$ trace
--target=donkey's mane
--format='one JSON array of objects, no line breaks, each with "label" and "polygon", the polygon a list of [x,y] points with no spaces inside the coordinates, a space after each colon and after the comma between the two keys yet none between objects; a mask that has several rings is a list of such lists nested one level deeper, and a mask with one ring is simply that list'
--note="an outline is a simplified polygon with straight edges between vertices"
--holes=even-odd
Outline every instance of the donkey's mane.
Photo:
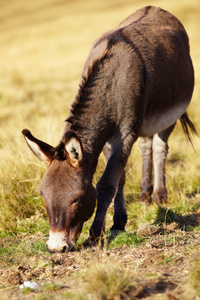
[{"label": "donkey's mane", "polygon": [[92,96],[93,89],[96,85],[96,84],[99,78],[100,80],[99,72],[100,66],[105,58],[106,55],[105,55],[95,61],[88,67],[87,71],[86,76],[82,76],[78,91],[71,105],[70,111],[68,116],[65,122],[75,125],[75,124],[77,120],[81,115],[81,113],[84,108],[91,99],[91,94]]}]

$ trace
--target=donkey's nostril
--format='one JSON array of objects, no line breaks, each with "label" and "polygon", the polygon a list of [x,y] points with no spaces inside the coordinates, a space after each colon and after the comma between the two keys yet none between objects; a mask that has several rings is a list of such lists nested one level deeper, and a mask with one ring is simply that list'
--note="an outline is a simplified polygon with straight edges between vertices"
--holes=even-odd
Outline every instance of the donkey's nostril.
[{"label": "donkey's nostril", "polygon": [[62,250],[62,253],[66,252],[67,248],[65,245]]}]

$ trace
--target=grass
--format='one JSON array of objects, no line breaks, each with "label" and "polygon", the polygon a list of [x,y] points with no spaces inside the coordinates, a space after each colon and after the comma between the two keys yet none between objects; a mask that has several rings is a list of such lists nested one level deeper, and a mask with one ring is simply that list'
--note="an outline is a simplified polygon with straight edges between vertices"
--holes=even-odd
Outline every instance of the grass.
[{"label": "grass", "polygon": [[0,236],[1,238],[5,238],[8,237],[8,238],[16,236],[18,234],[24,234],[28,232],[31,234],[34,234],[39,232],[45,235],[46,234],[47,235],[48,234],[49,226],[47,218],[43,217],[45,216],[41,214],[34,214],[34,215],[25,219],[18,219],[15,224],[15,228],[12,228],[12,230],[1,230],[0,232]]},{"label": "grass", "polygon": [[[149,1],[116,0],[96,1],[86,0],[64,1],[36,0],[24,1],[20,0],[10,1],[0,0],[1,9],[0,14],[1,24],[0,41],[1,45],[0,70],[0,192],[0,260],[1,268],[16,266],[23,262],[27,264],[37,257],[40,266],[52,269],[53,265],[45,248],[49,227],[43,200],[38,191],[46,166],[39,162],[29,150],[23,139],[21,132],[22,128],[29,128],[39,138],[53,145],[58,144],[63,132],[65,119],[74,96],[77,90],[83,66],[93,42],[99,35],[115,26],[132,11],[144,5],[149,5]],[[134,146],[126,168],[126,180],[125,193],[128,221],[125,232],[109,240],[108,253],[126,245],[130,248],[148,245],[148,238],[136,235],[136,229],[142,224],[156,224],[160,226],[171,223],[175,215],[184,216],[191,215],[199,211],[200,169],[200,140],[196,138],[194,144],[195,150],[188,144],[178,123],[169,140],[169,152],[167,164],[167,175],[168,205],[163,208],[154,205],[146,207],[138,203],[141,174],[141,158],[137,143]],[[67,299],[69,294],[76,299],[87,299],[94,292],[97,281],[101,281],[99,293],[93,296],[97,298],[120,299],[118,295],[132,296],[139,291],[142,285],[135,277],[133,270],[109,263],[105,265],[103,260],[99,259],[97,267],[92,271],[90,265],[81,281],[80,287],[83,294],[63,290],[62,295]],[[151,4],[162,7],[172,12],[181,20],[189,34],[191,50],[195,71],[196,83],[192,101],[188,111],[198,130],[200,130],[199,116],[200,112],[199,101],[200,88],[199,29],[200,4],[198,0],[179,0],[175,1],[153,0]],[[190,272],[190,283],[199,296],[199,261],[197,258]],[[42,294],[34,297],[53,300],[57,285],[50,284]],[[79,246],[87,238],[92,219],[85,223],[78,244]],[[101,155],[94,179],[94,185],[99,180],[105,165]],[[106,232],[109,237],[109,229],[112,225],[113,209],[112,204],[108,211],[106,222]],[[175,237],[174,248],[180,241],[187,242],[189,236],[183,234]],[[174,253],[164,256],[162,264],[172,265]],[[80,260],[84,261],[81,255],[90,261],[93,254],[84,250],[80,250]],[[195,244],[186,244],[185,252],[195,251]],[[200,229],[192,226],[190,234],[196,235]],[[114,274],[118,274],[116,283]],[[34,268],[38,267],[36,262]]]},{"label": "grass", "polygon": [[50,292],[55,291],[62,289],[60,288],[62,287],[57,284],[53,283],[48,283],[44,285],[43,286],[43,290],[46,291],[52,291]]},{"label": "grass", "polygon": [[193,266],[191,269],[190,278],[190,282],[191,284],[194,288],[196,292],[196,295],[199,296],[200,296],[200,260],[199,256],[200,252],[198,250],[197,254],[198,254],[195,258]]},{"label": "grass", "polygon": [[[36,159],[28,150],[22,138],[21,131],[24,127],[28,127],[40,138],[54,145],[58,143],[64,127],[63,121],[66,117],[71,102],[76,92],[82,68],[92,43],[98,35],[114,26],[131,11],[142,5],[146,5],[146,0],[135,4],[127,0],[122,6],[121,1],[111,0],[107,2],[92,1],[80,1],[53,4],[48,1],[31,1],[22,8],[27,14],[17,13],[14,18],[6,18],[6,13],[11,15],[16,9],[21,7],[22,2],[18,0],[13,7],[1,0],[3,30],[0,35],[0,39],[2,46],[1,73],[0,71],[1,93],[0,97],[1,109],[0,115],[3,125],[0,129],[0,155],[1,159],[0,190],[1,203],[0,220],[0,230],[15,230],[18,218],[22,220],[40,212],[46,219],[43,201],[38,192],[40,182],[46,167]],[[169,163],[167,169],[167,180],[170,205],[173,209],[181,211],[184,206],[188,212],[190,201],[182,200],[185,194],[196,193],[199,189],[200,171],[200,165],[197,155],[200,145],[199,140],[195,145],[195,153],[191,146],[187,145],[179,124],[170,139]],[[189,110],[198,129],[198,113],[196,104],[198,100],[199,64],[197,52],[199,48],[199,40],[195,34],[194,25],[198,24],[197,13],[199,6],[198,1],[189,4],[185,2],[181,7],[170,2],[167,4],[162,1],[154,1],[154,5],[159,5],[175,13],[183,22],[190,36],[191,49],[196,73],[196,88],[194,94],[193,101]],[[127,202],[137,201],[140,190],[141,166],[141,158],[137,145],[135,145],[127,166],[127,180],[125,191]],[[133,207],[127,206],[133,230],[137,220],[146,218],[147,210],[139,214],[140,206],[134,203]],[[101,158],[94,181],[97,182],[104,165]],[[40,13],[45,7],[45,15]],[[80,53],[79,48],[82,44]],[[186,176],[187,170],[190,170]]]},{"label": "grass", "polygon": [[33,256],[46,253],[46,244],[42,236],[42,240],[32,240],[25,237],[21,236],[21,238],[19,237],[16,239],[12,239],[7,242],[5,241],[4,245],[5,246],[0,248],[0,253],[2,267],[4,265],[19,265],[21,262],[23,258],[28,259]]},{"label": "grass", "polygon": [[143,287],[136,277],[130,270],[126,269],[121,270],[120,266],[109,264],[102,264],[94,267],[88,270],[88,273],[84,275],[84,282],[79,292],[74,295],[73,299],[81,299],[86,300],[91,298],[96,300],[107,299],[133,299],[139,295],[143,291]]},{"label": "grass", "polygon": [[111,240],[109,244],[109,249],[112,249],[114,247],[119,247],[125,245],[129,246],[132,245],[137,246],[145,243],[147,239],[145,237],[141,236],[139,236],[135,233],[130,234],[126,232],[124,232],[117,235],[117,236],[112,239]]}]

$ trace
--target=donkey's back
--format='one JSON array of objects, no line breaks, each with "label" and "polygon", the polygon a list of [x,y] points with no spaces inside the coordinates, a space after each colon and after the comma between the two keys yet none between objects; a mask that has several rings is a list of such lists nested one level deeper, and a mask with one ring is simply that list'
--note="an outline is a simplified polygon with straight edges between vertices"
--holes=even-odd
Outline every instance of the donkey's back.
[{"label": "donkey's back", "polygon": [[[113,118],[122,121],[123,115],[127,123],[127,113],[130,121],[134,119],[134,133],[138,136],[149,136],[168,127],[176,122],[185,111],[190,101],[192,95],[194,84],[194,73],[192,64],[189,53],[189,43],[187,34],[183,26],[177,18],[168,12],[160,8],[149,6],[141,9],[132,14],[120,24],[117,28],[106,33],[99,38],[94,44],[88,59],[83,72],[83,77],[88,77],[89,73],[94,72],[94,65],[101,61],[102,65],[98,73],[107,78],[112,89],[112,93],[107,99],[105,98],[106,105],[114,105],[118,108],[116,113],[112,108],[111,112],[116,114]],[[130,110],[135,113],[130,117]]]}]

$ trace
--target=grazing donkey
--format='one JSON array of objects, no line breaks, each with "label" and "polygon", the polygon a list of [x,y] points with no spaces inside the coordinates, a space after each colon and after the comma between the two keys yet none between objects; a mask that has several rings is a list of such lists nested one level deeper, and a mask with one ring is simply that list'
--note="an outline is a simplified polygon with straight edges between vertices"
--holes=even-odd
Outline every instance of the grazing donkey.
[{"label": "grazing donkey", "polygon": [[[154,200],[158,203],[166,202],[165,173],[165,162],[167,154],[167,141],[178,119],[182,122],[183,128],[190,140],[189,130],[196,131],[186,112],[192,96],[194,84],[194,75],[192,63],[190,58],[188,37],[181,23],[172,15],[168,12],[156,7],[149,6],[138,10],[127,18],[115,29],[104,34],[94,43],[83,71],[80,86],[72,105],[67,119],[63,136],[59,145],[55,148],[33,137],[29,130],[23,130],[24,137],[28,145],[38,158],[46,162],[48,167],[40,188],[41,194],[44,198],[50,225],[50,235],[47,245],[48,252],[62,252],[71,250],[80,234],[84,222],[92,216],[96,203],[96,192],[98,201],[95,219],[91,227],[88,243],[93,243],[100,237],[104,227],[106,212],[113,198],[114,200],[114,223],[111,229],[111,233],[124,229],[127,219],[123,189],[125,181],[125,174],[124,169],[132,147],[135,141],[140,137],[140,145],[143,161],[141,191],[140,200],[148,203],[153,190],[152,179],[152,159],[154,163]],[[91,183],[96,169],[99,154],[103,150],[107,163],[104,173],[97,185],[96,190]]]}]

